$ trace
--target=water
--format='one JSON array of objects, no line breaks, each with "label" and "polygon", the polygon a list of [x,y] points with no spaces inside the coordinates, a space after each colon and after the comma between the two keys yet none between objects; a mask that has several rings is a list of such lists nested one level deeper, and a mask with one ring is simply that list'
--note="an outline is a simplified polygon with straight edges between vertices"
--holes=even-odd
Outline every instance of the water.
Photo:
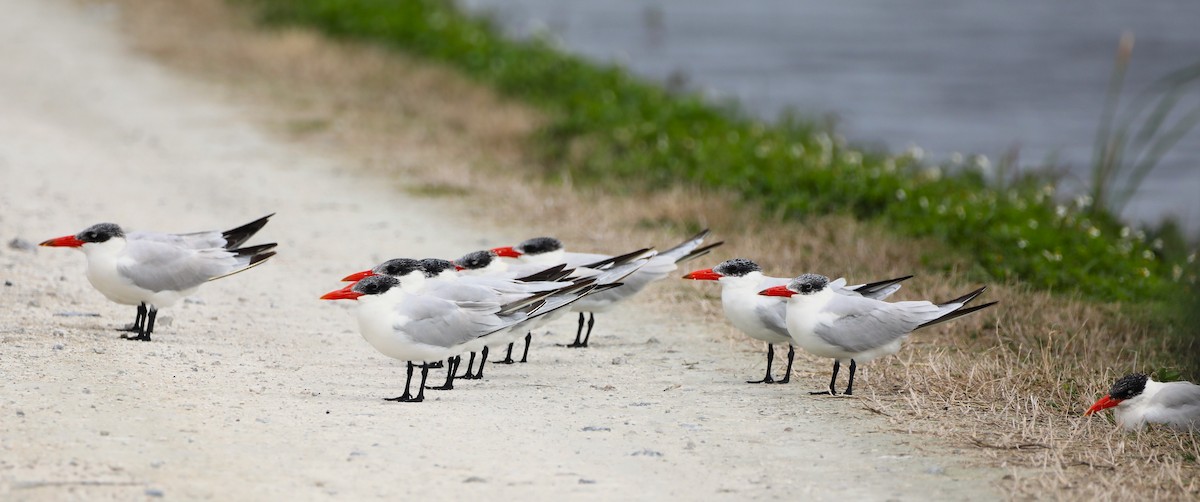
[{"label": "water", "polygon": [[[1054,164],[1067,170],[1066,186],[1080,188],[1088,182],[1095,135],[1119,37],[1124,30],[1134,33],[1136,41],[1126,85],[1128,97],[1168,72],[1200,60],[1200,0],[989,1],[897,0],[816,1],[812,0],[762,0],[743,2],[708,0],[647,0],[612,2],[585,0],[463,0],[468,10],[491,13],[511,36],[548,33],[566,49],[600,61],[613,61],[654,80],[680,80],[719,99],[735,99],[749,112],[770,119],[789,107],[814,117],[836,115],[839,131],[853,143],[886,147],[894,152],[917,144],[936,160],[951,158],[954,152],[985,154],[993,160],[1015,147],[1023,166]],[[1144,184],[1124,216],[1138,221],[1157,221],[1170,214],[1194,234],[1200,231],[1200,130],[1195,130],[1177,145]],[[1185,112],[1200,104],[1198,85],[1180,110]]]}]

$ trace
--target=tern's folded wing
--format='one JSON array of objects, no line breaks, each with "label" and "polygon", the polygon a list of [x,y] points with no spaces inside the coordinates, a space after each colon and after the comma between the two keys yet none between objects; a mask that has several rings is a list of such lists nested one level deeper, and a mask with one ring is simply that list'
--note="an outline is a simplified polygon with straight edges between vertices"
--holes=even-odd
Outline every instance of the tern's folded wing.
[{"label": "tern's folded wing", "polygon": [[412,295],[396,305],[395,309],[400,318],[396,328],[405,331],[414,341],[439,347],[451,347],[486,335],[507,327],[506,323],[495,315],[500,305],[492,302],[457,302],[431,297]]},{"label": "tern's folded wing", "polygon": [[135,286],[152,291],[181,291],[196,287],[212,278],[226,274],[234,270],[238,265],[235,254],[220,248],[197,250],[180,247],[170,243],[157,240],[134,240],[128,242],[117,263],[118,272],[132,281]]},{"label": "tern's folded wing", "polygon": [[854,296],[835,295],[830,301],[825,310],[837,316],[835,320],[817,325],[814,331],[816,335],[828,344],[853,352],[860,352],[884,346],[906,335],[928,320],[937,316],[939,310],[937,305],[923,301],[890,303]]}]

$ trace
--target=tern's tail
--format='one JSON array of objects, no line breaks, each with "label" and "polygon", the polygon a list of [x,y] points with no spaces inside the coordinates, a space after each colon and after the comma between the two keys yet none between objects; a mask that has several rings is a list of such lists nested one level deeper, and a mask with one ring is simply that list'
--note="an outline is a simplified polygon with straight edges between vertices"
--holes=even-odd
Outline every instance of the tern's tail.
[{"label": "tern's tail", "polygon": [[241,226],[222,232],[222,237],[226,240],[225,249],[233,251],[238,248],[266,225],[268,221],[275,213],[271,213],[261,218]]},{"label": "tern's tail", "polygon": [[711,231],[705,229],[687,240],[674,247],[662,252],[657,256],[663,256],[671,258],[674,263],[681,263],[707,254],[714,248],[723,244],[723,241],[710,244],[700,248],[701,244]]},{"label": "tern's tail", "polygon": [[952,300],[937,304],[941,309],[942,315],[932,320],[918,326],[917,329],[951,320],[994,305],[999,302],[992,302],[967,308],[962,308],[967,304],[973,300],[985,291],[986,285],[967,294]]},{"label": "tern's tail", "polygon": [[277,246],[277,242],[229,250],[234,254],[237,261],[237,266],[229,272],[208,280],[211,281],[232,275],[255,267],[277,254],[273,249]]}]

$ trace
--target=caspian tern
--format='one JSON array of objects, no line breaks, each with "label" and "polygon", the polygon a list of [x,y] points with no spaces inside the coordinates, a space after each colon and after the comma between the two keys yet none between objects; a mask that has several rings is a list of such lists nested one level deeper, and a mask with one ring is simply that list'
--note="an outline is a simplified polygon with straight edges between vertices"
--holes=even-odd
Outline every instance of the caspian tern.
[{"label": "caspian tern", "polygon": [[87,257],[87,278],[92,285],[111,301],[121,304],[137,306],[137,314],[131,329],[138,335],[121,337],[130,340],[150,341],[158,309],[170,307],[183,298],[192,294],[205,282],[228,276],[259,265],[275,254],[275,243],[246,247],[239,247],[266,224],[272,214],[230,230],[175,234],[138,231],[126,233],[120,226],[110,223],[95,224],[77,234],[46,240],[40,246],[69,247],[81,250]]},{"label": "caspian tern", "polygon": [[[428,258],[421,260],[399,258],[386,261],[368,270],[349,275],[342,280],[354,281],[374,275],[388,275],[400,280],[400,287],[411,293],[425,293],[448,300],[508,303],[519,300],[535,293],[559,290],[571,286],[572,282],[536,280],[540,278],[555,278],[571,274],[561,267],[552,267],[521,279],[509,279],[497,277],[460,275],[455,264],[447,260]],[[489,350],[503,344],[510,345],[514,336],[511,331],[491,335],[471,349],[467,373],[461,378],[472,379],[481,379]],[[483,357],[476,373],[471,373],[476,351]],[[453,368],[450,369],[445,389],[452,388]],[[457,367],[457,362],[451,360],[450,365]],[[531,321],[528,325],[538,321]]]},{"label": "caspian tern", "polygon": [[898,353],[902,341],[914,330],[956,318],[993,305],[998,302],[963,308],[987,288],[982,287],[954,300],[937,304],[927,301],[908,301],[891,303],[870,298],[848,295],[839,290],[845,289],[845,279],[838,279],[831,282],[826,276],[815,274],[804,274],[792,280],[785,286],[776,286],[761,291],[759,295],[788,297],[786,323],[792,343],[815,355],[834,359],[833,373],[828,390],[813,393],[835,395],[836,378],[842,361],[850,361],[849,383],[844,393],[851,396],[857,361],[866,362],[878,357]]},{"label": "caspian tern", "polygon": [[1125,376],[1115,382],[1108,394],[1099,399],[1085,412],[1085,416],[1110,408],[1114,408],[1114,414],[1118,423],[1125,429],[1130,431],[1143,429],[1146,424],[1162,424],[1179,431],[1200,430],[1200,386],[1186,381],[1158,382],[1141,373],[1133,373]]},{"label": "caspian tern", "polygon": [[[564,271],[567,277],[576,278],[588,277],[595,279],[598,286],[605,286],[617,283],[645,266],[656,253],[650,247],[629,253],[584,264]],[[533,263],[516,263],[511,265],[500,259],[494,250],[482,250],[467,254],[455,261],[455,265],[463,274],[520,278],[516,280],[528,280],[542,276],[553,268],[540,271],[546,265]],[[525,345],[520,362],[526,363],[532,338],[532,330],[550,323],[566,314],[566,310],[559,310],[531,323],[525,337]],[[497,363],[510,364],[514,362],[511,356],[514,345],[510,342],[505,358]]]},{"label": "caspian tern", "polygon": [[[603,313],[639,292],[652,282],[665,278],[678,269],[678,263],[705,255],[724,242],[717,242],[701,247],[705,237],[710,233],[706,229],[674,247],[651,257],[645,265],[621,280],[623,286],[589,296],[576,303],[570,309],[579,313],[577,334],[574,341],[566,347],[586,348],[595,322],[594,313]],[[526,263],[547,265],[563,263],[570,267],[582,266],[592,263],[611,259],[614,257],[598,254],[566,252],[560,240],[550,237],[539,237],[524,241],[516,246],[493,248],[493,252],[502,257],[514,258]],[[584,313],[588,313],[587,332],[584,336]]]},{"label": "caspian tern", "polygon": [[[401,285],[401,280],[388,275],[371,275],[348,287],[330,292],[320,298],[327,300],[351,299],[359,301],[358,315],[359,330],[366,341],[383,354],[408,363],[404,394],[388,401],[422,402],[429,367],[425,363],[452,358],[468,351],[487,336],[513,328],[526,321],[567,306],[596,287],[588,279],[557,291],[537,293],[507,304],[491,301],[453,301],[431,295],[406,291]],[[418,394],[414,397],[409,390],[415,363],[421,363],[421,379]]]},{"label": "caspian tern", "polygon": [[[791,279],[764,275],[757,263],[742,257],[725,261],[710,269],[700,269],[685,275],[684,279],[717,281],[721,287],[721,298],[723,310],[730,323],[752,338],[766,342],[768,347],[766,375],[763,379],[746,383],[789,383],[794,356],[794,347],[786,325],[787,300],[780,297],[761,296],[758,292],[770,287],[786,285]],[[901,288],[899,283],[913,276],[909,276],[847,287],[837,292],[844,294],[882,300]],[[771,375],[774,356],[773,344],[788,343],[787,368],[784,377],[776,382]]]}]

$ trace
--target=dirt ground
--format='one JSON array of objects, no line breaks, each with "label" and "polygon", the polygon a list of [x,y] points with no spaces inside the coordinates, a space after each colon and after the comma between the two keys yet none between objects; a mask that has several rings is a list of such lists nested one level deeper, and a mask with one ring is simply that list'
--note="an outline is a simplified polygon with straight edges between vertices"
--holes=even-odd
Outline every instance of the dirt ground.
[{"label": "dirt ground", "polygon": [[[641,499],[997,499],[1005,469],[979,467],[969,455],[931,437],[899,433],[857,398],[810,398],[804,385],[748,385],[743,381],[761,376],[762,354],[734,343],[663,299],[664,284],[612,314],[599,316],[591,350],[556,347],[571,337],[575,319],[566,320],[535,340],[528,365],[490,365],[487,378],[447,392],[430,391],[421,404],[385,403],[403,384],[402,364],[376,353],[357,334],[350,304],[317,301],[343,275],[395,256],[447,256],[540,234],[535,218],[503,227],[481,224],[470,199],[425,198],[397,188],[394,182],[346,167],[349,160],[263,130],[255,113],[133,51],[118,29],[118,9],[60,1],[0,0],[0,155],[0,447],[0,497],[6,500],[167,498],[239,500],[395,497]],[[27,245],[109,220],[133,229],[189,231],[232,227],[271,212],[279,213],[253,242],[280,242],[279,256],[261,268],[206,285],[196,297],[163,313],[153,343],[121,341],[114,329],[132,320],[133,308],[109,303],[85,281],[82,254]],[[418,159],[443,145],[414,141],[396,149]],[[674,244],[683,234],[663,234],[661,245]]]}]

